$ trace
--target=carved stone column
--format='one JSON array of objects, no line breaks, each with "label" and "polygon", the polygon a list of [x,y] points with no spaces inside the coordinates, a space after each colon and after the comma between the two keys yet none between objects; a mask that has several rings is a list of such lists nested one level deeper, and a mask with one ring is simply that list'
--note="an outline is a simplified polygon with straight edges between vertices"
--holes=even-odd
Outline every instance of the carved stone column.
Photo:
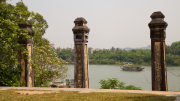
[{"label": "carved stone column", "polygon": [[168,90],[167,83],[167,77],[166,60],[165,44],[166,32],[166,28],[168,25],[164,20],[165,16],[160,12],[154,12],[151,16],[152,20],[151,21],[148,25],[150,29],[151,47],[151,63],[152,81],[152,90],[155,91],[166,91]]},{"label": "carved stone column", "polygon": [[[29,57],[30,60],[34,59],[33,58],[33,39],[22,39],[21,36],[18,40],[18,43],[23,44],[24,48],[28,50],[29,54],[28,52],[28,55],[23,54],[23,52],[21,49],[19,52],[18,58],[20,65],[22,69],[21,74],[20,81],[24,83],[22,86],[23,87],[34,87],[34,71],[32,67],[29,63],[29,62],[31,62],[24,58]],[[35,33],[33,29],[32,30],[32,26],[31,23],[27,21],[23,21],[23,22],[18,23],[19,27],[20,27],[21,31],[26,30],[28,33],[28,35],[34,36]]]},{"label": "carved stone column", "polygon": [[74,87],[77,88],[89,88],[89,73],[88,73],[89,71],[88,66],[89,68],[88,57],[88,45],[87,47],[88,41],[88,37],[90,29],[86,26],[87,22],[84,18],[78,18],[74,21],[75,25],[74,28],[72,30],[74,34],[74,49],[75,53],[73,54],[75,54],[74,58],[75,56],[74,72]]}]

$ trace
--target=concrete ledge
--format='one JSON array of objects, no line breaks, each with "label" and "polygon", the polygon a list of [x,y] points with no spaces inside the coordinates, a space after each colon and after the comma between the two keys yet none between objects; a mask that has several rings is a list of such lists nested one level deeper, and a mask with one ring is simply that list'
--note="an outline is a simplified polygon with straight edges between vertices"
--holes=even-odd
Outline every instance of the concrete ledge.
[{"label": "concrete ledge", "polygon": [[19,89],[34,90],[46,90],[46,92],[49,91],[61,91],[59,90],[68,91],[80,91],[78,92],[83,93],[98,92],[106,92],[121,93],[137,93],[152,94],[164,95],[169,96],[180,96],[180,92],[164,91],[151,91],[135,90],[126,90],[110,89],[95,89],[79,88],[57,88],[41,87],[0,87],[0,90],[15,89]]}]

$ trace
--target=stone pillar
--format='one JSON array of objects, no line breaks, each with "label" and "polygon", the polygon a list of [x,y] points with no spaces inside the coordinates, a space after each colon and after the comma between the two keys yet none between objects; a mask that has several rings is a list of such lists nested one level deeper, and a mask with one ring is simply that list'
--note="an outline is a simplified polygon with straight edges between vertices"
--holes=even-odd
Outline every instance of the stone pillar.
[{"label": "stone pillar", "polygon": [[148,25],[150,29],[151,47],[151,63],[152,81],[152,90],[155,91],[166,91],[168,90],[167,83],[167,77],[166,60],[165,45],[166,31],[166,27],[169,25],[164,21],[164,17],[166,17],[160,12],[154,12],[151,16],[152,20],[151,21]]},{"label": "stone pillar", "polygon": [[74,21],[75,25],[73,29],[72,29],[74,36],[74,52],[75,50],[74,57],[75,57],[74,64],[75,62],[74,67],[74,88],[89,88],[89,71],[88,66],[89,68],[88,57],[88,45],[87,47],[88,41],[88,37],[90,29],[86,26],[87,22],[84,18],[78,18]]},{"label": "stone pillar", "polygon": [[[22,38],[21,36],[18,40],[18,43],[23,45],[24,48],[28,50],[29,53],[27,55],[23,54],[23,52],[21,49],[19,52],[18,58],[20,66],[21,66],[22,70],[20,74],[21,74],[20,81],[24,83],[22,86],[23,87],[34,87],[34,71],[32,67],[27,59],[24,58],[28,57],[31,61],[33,58],[33,39],[22,39]],[[28,33],[28,35],[33,36],[34,36],[34,32],[35,33],[33,29],[32,30],[32,26],[31,23],[27,21],[23,21],[23,22],[18,23],[19,27],[20,27],[21,31],[26,30]]]}]

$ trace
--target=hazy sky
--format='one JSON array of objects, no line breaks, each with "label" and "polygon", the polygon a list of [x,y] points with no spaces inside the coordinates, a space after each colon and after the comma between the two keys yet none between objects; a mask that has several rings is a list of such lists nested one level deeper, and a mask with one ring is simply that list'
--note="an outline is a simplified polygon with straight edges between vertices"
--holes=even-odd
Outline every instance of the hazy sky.
[{"label": "hazy sky", "polygon": [[[74,20],[78,17],[83,17],[88,21],[87,25],[90,29],[89,36],[89,41],[88,43],[89,47],[98,48],[111,48],[112,46],[121,48],[128,47],[136,48],[137,47],[145,47],[150,44],[150,32],[148,24],[151,20],[150,16],[153,12],[157,11],[161,11],[165,16],[165,20],[168,24],[166,31],[166,39],[165,41],[167,45],[171,45],[171,43],[176,41],[180,41],[180,0],[22,0],[28,7],[29,11],[33,11],[41,14],[47,22],[49,26],[45,33],[44,37],[48,39],[50,42],[55,44],[55,47],[59,47],[64,48],[74,46],[73,35],[72,29],[74,26]],[[21,0],[12,0],[6,2],[16,5],[14,4]]]}]

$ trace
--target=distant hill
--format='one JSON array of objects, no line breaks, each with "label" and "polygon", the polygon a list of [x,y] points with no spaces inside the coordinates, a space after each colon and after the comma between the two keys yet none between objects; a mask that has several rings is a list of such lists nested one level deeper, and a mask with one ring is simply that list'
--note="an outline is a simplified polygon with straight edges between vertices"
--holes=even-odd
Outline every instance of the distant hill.
[{"label": "distant hill", "polygon": [[134,48],[137,49],[147,49],[151,50],[151,45],[149,45],[146,47]]},{"label": "distant hill", "polygon": [[[122,48],[126,50],[137,49],[135,50],[142,49],[146,49],[151,50],[151,45],[146,46],[148,47],[144,47],[132,48],[130,47]],[[120,49],[122,49],[121,47]]]}]

